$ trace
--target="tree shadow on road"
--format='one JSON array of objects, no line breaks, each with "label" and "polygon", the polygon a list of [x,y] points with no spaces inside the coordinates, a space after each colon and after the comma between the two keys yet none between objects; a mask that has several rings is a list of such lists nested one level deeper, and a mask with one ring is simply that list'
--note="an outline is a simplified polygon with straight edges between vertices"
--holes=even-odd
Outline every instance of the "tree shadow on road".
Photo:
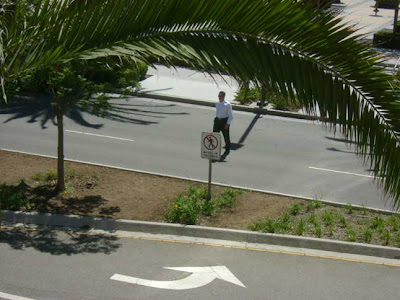
[{"label": "tree shadow on road", "polygon": [[[55,115],[52,106],[52,97],[44,94],[39,97],[21,97],[15,98],[6,105],[0,106],[0,115],[11,115],[4,123],[19,119],[27,119],[27,123],[35,123],[39,122],[43,129],[47,128],[48,121],[56,126]],[[110,108],[102,112],[100,116],[105,119],[119,122],[143,125],[147,125],[160,124],[155,120],[151,121],[150,119],[158,119],[163,118],[168,115],[186,115],[186,112],[158,112],[156,108],[167,107],[172,107],[175,105],[150,105],[145,107],[148,109],[140,108],[131,102],[121,103],[117,101],[112,101],[120,98],[113,98],[109,100]],[[96,129],[103,127],[102,123],[90,123],[87,119],[87,115],[91,113],[89,110],[77,105],[75,105],[68,110],[65,116],[76,123],[85,127]]]},{"label": "tree shadow on road", "polygon": [[7,244],[14,249],[19,250],[23,250],[27,248],[33,248],[41,252],[48,253],[54,255],[73,255],[85,253],[99,253],[110,254],[120,248],[121,244],[116,242],[120,239],[114,236],[102,235],[90,235],[79,232],[70,231],[61,233],[56,231],[45,228],[34,229],[22,228],[14,228],[2,227],[0,233],[0,244]]},{"label": "tree shadow on road", "polygon": [[[12,115],[3,123],[7,123],[19,119],[25,119],[26,117],[28,123],[35,123],[39,122],[42,129],[47,128],[47,123],[50,122],[54,125],[56,125],[55,119],[55,115],[51,104],[53,99],[49,96],[43,95],[37,98],[26,97],[14,98],[9,104],[4,106],[0,108],[0,114],[7,115]],[[77,123],[86,127],[93,128],[97,129],[102,127],[102,124],[92,124],[86,121],[83,117],[82,112],[76,110],[76,108],[73,108],[65,115]]]}]

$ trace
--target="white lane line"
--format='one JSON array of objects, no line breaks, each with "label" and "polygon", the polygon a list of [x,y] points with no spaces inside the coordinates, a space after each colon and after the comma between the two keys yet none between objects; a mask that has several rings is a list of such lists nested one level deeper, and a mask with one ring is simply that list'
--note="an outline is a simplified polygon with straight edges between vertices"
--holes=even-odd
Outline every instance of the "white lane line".
[{"label": "white lane line", "polygon": [[12,300],[35,300],[31,298],[22,297],[14,295],[4,293],[0,292],[0,297],[5,299]]},{"label": "white lane line", "polygon": [[115,139],[120,140],[133,142],[135,140],[129,139],[116,137],[103,135],[97,134],[87,133],[78,131],[66,130],[65,130],[66,132],[80,134],[94,136],[106,138]]},{"label": "white lane line", "polygon": [[[361,174],[354,173],[342,171],[334,170],[330,169],[320,168],[309,166],[308,168],[322,171],[338,173],[357,176],[361,177],[374,178],[375,178],[374,176]],[[379,178],[381,177],[376,177]]]}]

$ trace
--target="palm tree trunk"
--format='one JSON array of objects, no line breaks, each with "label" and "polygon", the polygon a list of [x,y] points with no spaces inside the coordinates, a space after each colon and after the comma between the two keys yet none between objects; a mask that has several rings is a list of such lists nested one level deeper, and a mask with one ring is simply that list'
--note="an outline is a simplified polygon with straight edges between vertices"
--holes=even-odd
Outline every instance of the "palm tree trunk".
[{"label": "palm tree trunk", "polygon": [[57,121],[58,137],[58,147],[57,168],[57,190],[60,191],[64,191],[65,189],[64,167],[64,142],[63,121],[63,111],[58,102],[55,110],[56,112]]}]

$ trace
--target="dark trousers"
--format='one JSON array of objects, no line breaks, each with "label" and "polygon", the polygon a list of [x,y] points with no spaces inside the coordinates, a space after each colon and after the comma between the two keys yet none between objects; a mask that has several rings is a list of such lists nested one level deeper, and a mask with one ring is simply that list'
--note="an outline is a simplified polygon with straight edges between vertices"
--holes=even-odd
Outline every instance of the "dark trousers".
[{"label": "dark trousers", "polygon": [[225,130],[225,126],[227,123],[228,118],[224,118],[220,119],[219,118],[215,118],[214,121],[213,132],[218,132],[222,131],[223,136],[225,141],[226,150],[230,150],[231,145],[230,138],[229,128]]}]

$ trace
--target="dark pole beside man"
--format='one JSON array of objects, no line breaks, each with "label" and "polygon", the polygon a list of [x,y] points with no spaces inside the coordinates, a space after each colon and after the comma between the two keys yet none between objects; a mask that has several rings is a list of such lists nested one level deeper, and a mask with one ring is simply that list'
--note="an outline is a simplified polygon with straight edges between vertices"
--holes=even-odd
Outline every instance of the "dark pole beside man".
[{"label": "dark pole beside man", "polygon": [[225,92],[220,91],[218,95],[219,100],[216,104],[216,116],[214,120],[213,132],[218,132],[222,131],[224,137],[225,143],[225,154],[229,154],[231,146],[229,128],[230,130],[230,125],[233,119],[232,107],[229,101],[225,100]]}]

